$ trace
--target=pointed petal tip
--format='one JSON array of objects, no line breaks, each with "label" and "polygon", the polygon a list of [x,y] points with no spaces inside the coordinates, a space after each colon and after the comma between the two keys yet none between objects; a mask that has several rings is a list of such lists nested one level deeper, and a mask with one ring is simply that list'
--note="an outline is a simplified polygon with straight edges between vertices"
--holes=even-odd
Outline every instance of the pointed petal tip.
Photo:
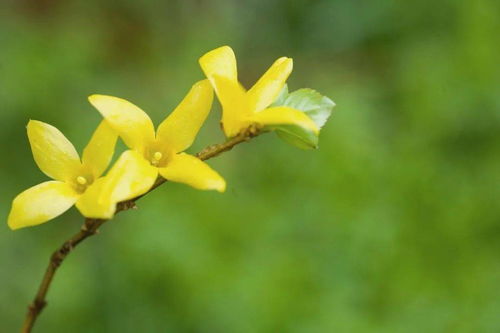
[{"label": "pointed petal tip", "polygon": [[205,80],[201,80],[192,85],[191,90],[192,91],[206,91],[207,95],[211,93],[213,97],[213,90],[212,85],[209,79],[203,79]]},{"label": "pointed petal tip", "polygon": [[197,87],[206,88],[210,88],[211,90],[211,84],[209,79],[204,79],[199,81],[198,81],[192,85],[192,88],[199,88]]},{"label": "pointed petal tip", "polygon": [[284,65],[286,66],[288,71],[291,72],[293,71],[293,59],[291,58],[285,58],[283,61]]},{"label": "pointed petal tip", "polygon": [[291,72],[293,69],[293,58],[285,57],[280,57],[274,62],[273,66],[279,66],[277,65],[285,66],[286,70]]},{"label": "pointed petal tip", "polygon": [[214,190],[220,193],[224,193],[226,191],[227,185],[227,184],[224,178],[222,178],[217,172],[217,178],[214,178],[208,182],[207,187],[206,185],[205,190]]},{"label": "pointed petal tip", "polygon": [[223,178],[219,176],[221,178],[217,179],[213,179],[210,183],[206,188],[206,190],[214,190],[220,193],[224,193],[226,190],[227,186],[226,182]]},{"label": "pointed petal tip", "polygon": [[46,123],[43,122],[38,120],[30,119],[29,120],[26,126],[27,128],[30,127],[37,125],[41,125]]},{"label": "pointed petal tip", "polygon": [[26,127],[27,131],[28,129],[28,136],[31,131],[36,131],[37,128],[46,127],[53,127],[53,126],[49,124],[38,120],[30,119],[27,124]]},{"label": "pointed petal tip", "polygon": [[111,97],[111,96],[100,94],[92,94],[88,96],[88,100],[91,104],[95,104],[93,103],[96,102],[100,99],[104,97]]},{"label": "pointed petal tip", "polygon": [[293,64],[293,58],[288,57],[284,56],[279,58],[276,60],[277,65],[278,64],[282,63],[287,62],[291,64]]},{"label": "pointed petal tip", "polygon": [[23,227],[20,227],[22,226],[16,225],[16,224],[13,220],[12,218],[11,220],[10,214],[7,222],[7,224],[10,230],[15,231]]},{"label": "pointed petal tip", "polygon": [[231,47],[227,45],[224,45],[220,47],[213,50],[214,51],[222,53],[233,54],[234,56],[234,51]]},{"label": "pointed petal tip", "polygon": [[228,45],[223,45],[221,46],[220,46],[208,52],[218,51],[219,52],[233,52],[233,49]]},{"label": "pointed petal tip", "polygon": [[217,183],[214,187],[214,189],[221,193],[224,193],[226,190],[226,182],[223,180],[221,180],[221,181]]},{"label": "pointed petal tip", "polygon": [[19,218],[15,216],[15,212],[12,208],[11,211],[9,213],[7,220],[7,226],[8,226],[10,230],[15,231],[23,228],[29,226],[27,225],[23,225],[19,219]]},{"label": "pointed petal tip", "polygon": [[212,79],[213,75],[217,75],[225,77],[233,81],[237,81],[237,71],[236,58],[235,54],[232,49],[228,46],[223,46],[212,50],[206,53],[198,59],[199,64],[202,70],[209,79]]},{"label": "pointed petal tip", "polygon": [[209,58],[213,56],[218,56],[222,54],[232,54],[234,57],[234,52],[232,48],[231,47],[227,45],[224,45],[217,48],[211,50],[207,52],[202,56],[199,59],[200,62],[202,62],[204,58]]},{"label": "pointed petal tip", "polygon": [[123,100],[121,98],[109,95],[101,94],[92,94],[88,96],[88,101],[93,105],[95,105],[95,103],[98,103],[103,100],[108,99]]},{"label": "pointed petal tip", "polygon": [[8,219],[7,224],[10,230],[15,231],[31,226],[32,225],[26,225],[22,223],[20,223],[19,219],[14,218],[12,213],[10,213],[8,217]]}]

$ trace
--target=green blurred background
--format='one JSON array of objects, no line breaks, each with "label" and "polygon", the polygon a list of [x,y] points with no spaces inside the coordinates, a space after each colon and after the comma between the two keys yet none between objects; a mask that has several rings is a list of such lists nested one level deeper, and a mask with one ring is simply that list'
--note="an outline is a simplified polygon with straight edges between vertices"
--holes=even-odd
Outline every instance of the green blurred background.
[{"label": "green blurred background", "polygon": [[[82,221],[75,209],[43,226],[11,232],[5,223],[12,198],[23,190],[47,179],[34,164],[24,128],[30,118],[56,125],[81,151],[101,118],[85,98],[94,92],[125,97],[145,109],[157,124],[174,108],[195,81],[204,78],[196,60],[206,51],[228,43],[238,56],[241,80],[248,88],[278,56],[294,57],[295,70],[289,81],[289,88],[313,87],[338,103],[332,118],[322,131],[319,151],[300,151],[267,134],[210,162],[229,182],[226,194],[197,191],[180,184],[168,184],[139,202],[140,210],[126,212],[102,228],[101,234],[83,243],[64,263],[48,296],[49,304],[35,328],[39,332],[500,332],[500,138],[499,2],[494,0],[456,1],[355,1],[351,0],[243,1],[132,1],[1,0],[0,5],[0,211],[5,220],[0,232],[0,332],[17,332],[44,271],[50,253],[81,226]],[[224,140],[218,126],[220,108],[217,103],[191,151]]]}]

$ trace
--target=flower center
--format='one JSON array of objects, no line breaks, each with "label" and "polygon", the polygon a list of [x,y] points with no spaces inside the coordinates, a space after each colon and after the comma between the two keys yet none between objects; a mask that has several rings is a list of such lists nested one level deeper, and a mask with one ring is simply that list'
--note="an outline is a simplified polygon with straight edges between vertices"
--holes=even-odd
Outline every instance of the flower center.
[{"label": "flower center", "polygon": [[155,166],[157,166],[162,158],[163,156],[163,154],[161,152],[157,151],[153,154],[151,161],[151,164]]},{"label": "flower center", "polygon": [[78,176],[76,179],[77,183],[81,185],[85,185],[87,184],[87,180],[86,178],[82,176]]},{"label": "flower center", "polygon": [[89,186],[94,182],[94,179],[92,175],[85,172],[82,172],[82,173],[74,178],[73,179],[72,184],[75,189],[79,194],[84,193]]}]

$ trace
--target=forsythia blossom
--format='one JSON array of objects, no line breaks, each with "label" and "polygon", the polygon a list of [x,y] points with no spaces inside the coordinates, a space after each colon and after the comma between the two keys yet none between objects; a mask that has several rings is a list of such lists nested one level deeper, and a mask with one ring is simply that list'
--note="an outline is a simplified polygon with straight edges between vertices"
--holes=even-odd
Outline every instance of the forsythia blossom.
[{"label": "forsythia blossom", "polygon": [[313,121],[301,111],[285,106],[269,107],[276,99],[282,90],[293,67],[292,59],[284,57],[277,59],[251,89],[246,91],[238,81],[236,59],[233,50],[228,46],[223,46],[207,53],[199,59],[199,63],[205,74],[212,84],[223,109],[222,122],[223,129],[227,137],[233,137],[245,130],[252,124],[257,124],[261,126],[271,125],[296,125],[317,134],[320,130]]},{"label": "forsythia blossom", "polygon": [[184,183],[198,189],[224,191],[226,186],[224,179],[204,162],[194,156],[182,152],[190,147],[210,111],[213,99],[213,91],[207,79],[195,84],[185,98],[177,107],[159,126],[156,133],[152,122],[148,115],[135,105],[125,100],[116,97],[100,95],[93,95],[89,97],[90,103],[101,113],[104,118],[119,135],[130,149],[123,154],[117,164],[122,164],[115,174],[110,176],[110,180],[100,196],[107,197],[114,201],[123,201],[145,193],[152,187],[159,174],[164,178],[170,181]]},{"label": "forsythia blossom", "polygon": [[[43,122],[30,120],[27,127],[28,136],[35,161],[41,171],[54,180],[45,182],[25,190],[14,199],[8,219],[8,226],[12,229],[38,225],[58,216],[74,205],[86,218],[109,219],[115,214],[117,203],[136,198],[149,191],[161,175],[166,180],[187,184],[197,189],[224,192],[226,187],[225,180],[207,164],[195,156],[183,152],[190,147],[211,109],[214,89],[223,108],[221,123],[226,137],[232,138],[250,129],[261,131],[274,130],[286,141],[300,148],[317,148],[319,129],[327,120],[335,103],[311,89],[301,89],[289,95],[285,83],[293,68],[292,59],[284,57],[278,59],[247,92],[238,81],[235,54],[229,46],[223,46],[207,53],[198,60],[208,79],[197,82],[171,114],[161,123],[156,131],[149,116],[137,106],[121,98],[102,95],[92,95],[88,99],[104,118],[96,130],[84,151],[81,159],[70,141],[56,128]],[[107,175],[102,177],[112,158],[118,136],[122,139],[129,149],[122,153]]]},{"label": "forsythia blossom", "polygon": [[11,229],[16,229],[40,224],[48,221],[63,213],[76,203],[77,208],[87,217],[102,218],[110,218],[110,211],[114,211],[114,204],[109,201],[108,206],[98,203],[94,194],[100,191],[105,179],[100,177],[108,166],[114,152],[117,136],[107,123],[103,121],[95,131],[89,143],[84,150],[81,160],[73,145],[58,129],[50,125],[39,121],[31,120],[26,127],[34,159],[41,171],[54,180],[45,182],[30,188],[20,194],[14,199],[8,219],[8,224]]}]

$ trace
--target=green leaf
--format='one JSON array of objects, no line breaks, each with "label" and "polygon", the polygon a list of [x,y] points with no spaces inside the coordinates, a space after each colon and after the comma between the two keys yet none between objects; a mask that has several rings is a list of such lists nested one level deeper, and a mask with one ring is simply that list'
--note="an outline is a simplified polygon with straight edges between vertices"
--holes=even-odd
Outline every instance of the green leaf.
[{"label": "green leaf", "polygon": [[[319,128],[323,127],[330,116],[335,103],[327,97],[322,95],[313,89],[305,88],[297,90],[288,94],[288,88],[286,84],[280,94],[272,106],[287,106],[303,112],[313,120]],[[278,125],[271,128],[276,131],[278,136],[286,142],[302,149],[313,149],[318,147],[318,135],[312,132],[298,126],[288,125]]]},{"label": "green leaf", "polygon": [[318,135],[301,127],[297,126],[287,125],[282,125],[276,128],[276,132],[279,137],[286,142],[301,149],[316,149],[318,146]]},{"label": "green leaf", "polygon": [[302,88],[289,94],[282,105],[291,107],[304,112],[314,121],[319,128],[323,127],[330,116],[333,108],[335,104],[332,100],[312,89],[306,88]]}]

